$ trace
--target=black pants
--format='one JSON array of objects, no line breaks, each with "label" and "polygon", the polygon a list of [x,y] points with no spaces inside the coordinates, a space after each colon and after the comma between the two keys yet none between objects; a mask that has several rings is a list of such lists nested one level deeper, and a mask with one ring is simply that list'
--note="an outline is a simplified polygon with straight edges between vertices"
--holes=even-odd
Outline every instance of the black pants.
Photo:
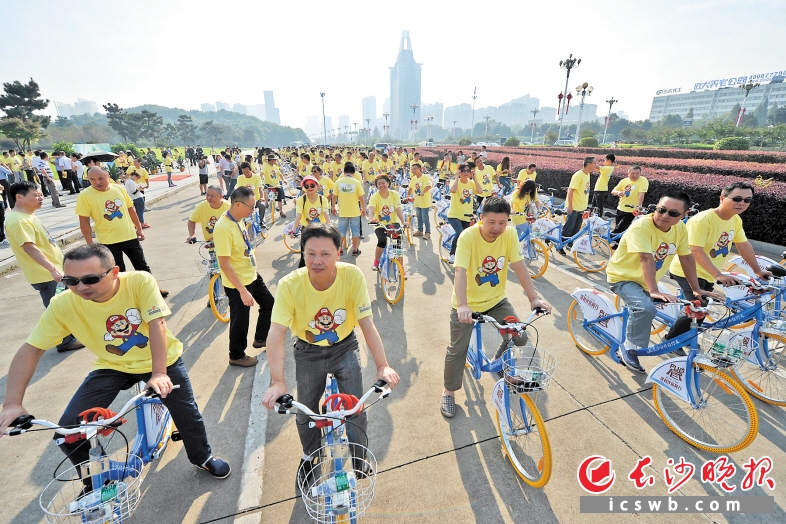
[{"label": "black pants", "polygon": [[63,172],[68,179],[71,187],[76,193],[80,192],[81,183],[77,175],[76,171],[72,170],[67,170]]},{"label": "black pants", "polygon": [[26,170],[24,171],[26,178],[27,181],[35,183],[38,183],[37,179],[36,179],[34,171],[32,169],[30,170]]},{"label": "black pants", "polygon": [[567,239],[575,235],[579,231],[581,227],[583,210],[579,211],[574,210],[571,214],[567,216],[565,224],[563,227],[562,234],[563,239]]},{"label": "black pants", "polygon": [[113,244],[107,244],[106,246],[112,253],[114,257],[116,265],[119,267],[121,272],[125,272],[126,268],[123,256],[124,253],[128,258],[135,270],[145,271],[151,274],[151,270],[145,259],[144,253],[140,242],[137,238]]},{"label": "black pants", "polygon": [[0,205],[0,242],[4,241],[6,237],[4,228],[5,214],[5,208],[1,203]]},{"label": "black pants", "polygon": [[[211,453],[202,416],[195,401],[189,377],[182,360],[178,358],[173,364],[167,367],[167,374],[174,385],[180,385],[161,401],[167,407],[180,434],[189,460],[192,464],[201,465],[210,458]],[[140,381],[146,382],[152,373],[132,374],[110,369],[96,369],[88,375],[74,395],[58,423],[63,426],[78,425],[80,420],[79,413],[94,407],[108,407],[122,390],[127,390]],[[59,446],[75,465],[89,460],[89,444],[85,441],[78,441],[72,444],[63,444]],[[55,433],[53,439],[63,438]]]},{"label": "black pants", "polygon": [[63,191],[67,191],[71,194],[76,193],[71,186],[71,181],[66,172],[61,171],[57,171],[57,175],[61,183],[62,189]]},{"label": "black pants", "polygon": [[[224,287],[229,301],[230,315],[229,342],[229,358],[235,360],[243,358],[245,354],[250,316],[250,307],[243,304],[239,290],[234,288]],[[259,306],[259,313],[254,336],[255,340],[266,341],[270,325],[274,299],[261,277],[257,274],[255,280],[245,287]]]},{"label": "black pants", "polygon": [[593,207],[598,208],[598,216],[603,217],[605,200],[607,195],[608,195],[608,191],[595,191],[593,198]]},{"label": "black pants", "polygon": [[[690,330],[691,319],[686,316],[683,310],[672,326],[665,338],[668,340],[685,333]],[[669,275],[672,280],[676,281],[682,291],[685,300],[695,300],[700,299],[693,292],[687,279],[669,272]],[[712,291],[714,287],[713,283],[700,278],[698,280],[701,290],[706,291]],[[698,324],[701,325],[704,319],[697,319]]]},{"label": "black pants", "polygon": [[617,234],[627,230],[630,225],[635,217],[634,217],[633,213],[622,211],[618,209],[616,217],[616,224],[615,228],[612,233]]},{"label": "black pants", "polygon": [[35,174],[35,179],[33,180],[41,189],[42,193],[44,197],[48,197],[49,195],[49,191],[47,185],[48,184],[45,184],[43,179],[44,177],[43,175]]},{"label": "black pants", "polygon": [[9,206],[13,209],[15,202],[9,198],[10,185],[7,179],[0,180],[0,184],[3,188],[2,195],[2,199],[6,206],[11,205]]}]

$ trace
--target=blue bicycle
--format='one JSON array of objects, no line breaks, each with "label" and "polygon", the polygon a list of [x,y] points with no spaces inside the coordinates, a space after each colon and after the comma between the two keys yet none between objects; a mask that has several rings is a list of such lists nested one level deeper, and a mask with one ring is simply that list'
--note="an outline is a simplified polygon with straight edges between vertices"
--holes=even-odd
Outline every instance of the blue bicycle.
[{"label": "blue bicycle", "polygon": [[[105,408],[93,408],[82,413],[83,421],[78,427],[66,428],[45,420],[36,419],[31,415],[21,416],[11,423],[12,429],[5,430],[7,435],[15,436],[38,430],[31,428],[37,426],[56,431],[66,442],[76,442],[82,440],[89,442],[89,460],[55,475],[54,479],[44,489],[39,499],[40,506],[44,512],[48,523],[107,523],[120,524],[126,521],[134,511],[140,499],[143,467],[162,455],[170,439],[176,441],[180,440],[179,432],[173,430],[171,415],[158,396],[152,389],[144,389],[144,382],[139,382],[135,387],[137,392],[116,414]],[[128,445],[125,453],[120,452],[108,455],[98,437],[111,434],[126,421],[122,417],[133,410],[136,415],[137,433],[129,450]]]},{"label": "blue bicycle", "polygon": [[[384,297],[391,305],[395,305],[403,296],[405,285],[406,277],[403,265],[403,254],[402,243],[403,229],[401,225],[396,224],[386,226],[385,230],[388,240],[386,247],[382,252],[379,260],[378,279],[381,283]],[[370,222],[372,226],[376,223]]]},{"label": "blue bicycle", "polygon": [[487,323],[495,327],[501,335],[517,336],[524,332],[537,316],[549,313],[537,307],[523,323],[514,317],[508,317],[502,322],[490,316],[473,313],[474,327],[468,350],[466,365],[472,377],[478,381],[484,372],[494,374],[498,379],[492,391],[492,403],[495,407],[497,428],[508,458],[519,477],[530,486],[541,489],[548,482],[552,468],[552,454],[545,424],[536,404],[534,395],[545,390],[552,379],[556,366],[556,358],[548,352],[533,346],[516,347],[511,340],[502,356],[495,360],[489,359],[483,348],[481,324]]},{"label": "blue bicycle", "polygon": [[[450,253],[453,241],[457,233],[450,224],[446,221],[438,223],[438,229],[440,233],[439,244],[439,255],[441,260],[446,263],[452,264],[451,255]],[[476,221],[476,214],[465,214],[465,216],[470,223],[470,225],[474,225]],[[444,211],[445,220],[447,220],[447,207]]]},{"label": "blue bicycle", "polygon": [[[538,219],[533,225],[540,240],[544,242],[550,251],[552,246],[559,250],[572,246],[571,250],[575,262],[580,269],[587,272],[598,272],[604,270],[612,254],[612,248],[606,240],[593,234],[592,229],[591,212],[584,211],[584,222],[579,231],[571,237],[563,239],[562,235],[563,223],[557,224],[547,219]],[[560,216],[564,214],[560,209],[554,210],[555,215]]]},{"label": "blue bicycle", "polygon": [[310,467],[310,471],[298,476],[298,486],[309,517],[320,523],[334,523],[343,522],[356,524],[358,518],[364,514],[373,500],[377,465],[374,454],[366,447],[349,441],[346,430],[346,422],[363,408],[365,404],[374,394],[378,397],[365,410],[379,400],[387,397],[391,391],[385,381],[378,381],[359,399],[353,396],[339,392],[337,382],[333,374],[328,374],[322,404],[322,413],[316,413],[287,394],[277,399],[277,413],[286,414],[302,413],[312,419],[308,426],[322,429],[320,448],[310,455],[301,467]]}]

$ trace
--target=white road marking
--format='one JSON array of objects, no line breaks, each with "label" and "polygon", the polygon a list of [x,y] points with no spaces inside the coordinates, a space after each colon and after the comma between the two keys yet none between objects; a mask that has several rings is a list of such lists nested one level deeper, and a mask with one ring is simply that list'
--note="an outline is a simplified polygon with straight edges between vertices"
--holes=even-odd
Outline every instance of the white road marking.
[{"label": "white road marking", "polygon": [[[269,410],[263,406],[261,402],[262,396],[270,384],[270,374],[266,360],[259,363],[254,379],[250,407],[249,418],[242,469],[241,491],[238,500],[238,510],[258,506],[261,500],[264,462],[264,449],[266,441],[266,429]],[[256,512],[237,517],[233,522],[243,524],[259,524],[259,516]]]}]

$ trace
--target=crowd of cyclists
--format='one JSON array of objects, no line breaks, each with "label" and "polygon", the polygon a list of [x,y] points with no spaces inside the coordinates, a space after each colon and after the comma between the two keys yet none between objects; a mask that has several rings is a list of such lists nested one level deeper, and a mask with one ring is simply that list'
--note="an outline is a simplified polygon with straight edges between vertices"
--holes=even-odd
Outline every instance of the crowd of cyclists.
[{"label": "crowd of cyclists", "polygon": [[[380,257],[388,242],[387,225],[417,229],[411,235],[428,243],[435,225],[430,222],[433,196],[449,199],[447,222],[455,232],[449,259],[454,276],[440,412],[449,419],[455,415],[455,392],[460,390],[474,312],[501,320],[517,314],[506,295],[508,271],[513,270],[532,307],[548,311],[553,307],[538,294],[526,266],[519,236],[543,211],[535,163],[515,173],[507,156],[495,168],[488,164],[485,149],[468,155],[446,150],[434,167],[422,162],[416,149],[394,148],[381,151],[344,147],[257,149],[250,154],[233,147],[211,156],[198,147],[189,154],[199,169],[200,201],[189,216],[187,242],[195,239],[198,225],[206,242],[212,243],[230,304],[229,365],[255,367],[258,358],[246,354],[251,306],[260,305],[252,347],[266,349],[272,380],[262,402],[270,408],[289,390],[283,374],[286,332],[295,337],[296,384],[300,401],[317,411],[327,372],[337,376],[341,392],[361,396],[360,351],[354,328],[360,327],[375,364],[377,378],[395,386],[400,378],[388,364],[374,321],[365,276],[351,260],[360,255],[365,223],[374,229],[375,244],[371,270],[379,271]],[[28,282],[41,293],[46,311],[11,364],[0,422],[0,434],[25,411],[21,400],[43,351],[55,345],[70,350],[85,346],[97,355],[96,369],[90,373],[61,418],[60,425],[78,424],[80,412],[90,407],[107,406],[128,382],[141,379],[161,394],[183,436],[190,461],[221,479],[230,474],[229,464],[213,456],[182,359],[183,345],[168,329],[164,319],[170,312],[138,242],[144,239],[144,193],[150,175],[128,151],[117,160],[129,182],[111,180],[104,167],[95,162],[83,167],[86,181],[75,206],[87,244],[62,253],[34,214],[44,201],[36,181],[19,181],[2,188],[16,207],[6,222],[7,237]],[[592,210],[601,217],[609,194],[618,198],[615,233],[623,233],[607,265],[607,281],[632,311],[621,361],[634,372],[645,372],[635,351],[649,344],[650,325],[655,314],[653,299],[676,302],[677,296],[659,291],[657,281],[668,274],[689,300],[715,296],[714,283],[733,284],[735,278],[722,274],[733,244],[759,278],[772,276],[758,264],[739,215],[754,203],[755,187],[738,181],[722,189],[717,207],[703,211],[684,223],[692,201],[684,192],[666,191],[649,214],[640,213],[649,187],[640,167],[632,165],[612,190],[608,190],[616,159],[611,153],[600,162],[589,156],[572,177],[565,198],[563,237],[572,237]],[[297,269],[278,281],[274,295],[261,277],[245,220],[255,212],[266,229],[291,222],[285,234],[300,236],[301,256]],[[298,427],[304,454],[299,473],[309,475],[302,462],[314,451],[319,433],[302,419]],[[33,168],[51,182],[44,152]],[[85,458],[71,446],[63,449],[75,464]],[[675,337],[687,329],[681,318],[666,336]],[[139,272],[125,272],[124,253]],[[413,202],[412,218],[404,216],[402,206]],[[510,339],[504,339],[495,358],[501,357]],[[208,165],[216,168],[215,184],[210,181]],[[527,342],[525,334],[512,341],[519,346]],[[364,413],[357,426],[365,430]],[[97,236],[91,239],[91,219]]]}]

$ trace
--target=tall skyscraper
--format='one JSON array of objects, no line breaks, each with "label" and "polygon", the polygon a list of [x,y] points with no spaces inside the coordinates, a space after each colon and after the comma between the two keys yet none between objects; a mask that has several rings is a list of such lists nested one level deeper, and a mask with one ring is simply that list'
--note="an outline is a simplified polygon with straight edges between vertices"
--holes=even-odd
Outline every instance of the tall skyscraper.
[{"label": "tall skyscraper", "polygon": [[247,110],[246,105],[238,103],[234,103],[232,107],[232,111],[238,113],[242,114],[246,114]]},{"label": "tall skyscraper", "polygon": [[266,120],[273,123],[280,124],[280,116],[279,109],[275,107],[273,91],[264,91],[264,96],[266,116]]},{"label": "tall skyscraper", "polygon": [[77,99],[77,101],[74,105],[55,101],[54,103],[58,116],[68,117],[86,114],[91,115],[100,112],[96,102],[82,99]]},{"label": "tall skyscraper", "polygon": [[373,126],[376,122],[377,115],[376,112],[377,108],[376,103],[376,96],[370,96],[362,98],[362,117],[365,125],[365,120],[369,118]]},{"label": "tall skyscraper", "polygon": [[[405,30],[402,34],[399,53],[395,64],[391,69],[390,75],[391,133],[394,137],[405,139],[409,136],[411,128],[410,121],[418,120],[418,125],[422,125],[420,116],[421,96],[421,64],[415,62],[410,39],[409,32]],[[418,106],[413,112],[413,104]]]},{"label": "tall skyscraper", "polygon": [[228,111],[231,107],[228,103],[220,101],[216,101],[216,110],[219,111],[223,109]]}]

